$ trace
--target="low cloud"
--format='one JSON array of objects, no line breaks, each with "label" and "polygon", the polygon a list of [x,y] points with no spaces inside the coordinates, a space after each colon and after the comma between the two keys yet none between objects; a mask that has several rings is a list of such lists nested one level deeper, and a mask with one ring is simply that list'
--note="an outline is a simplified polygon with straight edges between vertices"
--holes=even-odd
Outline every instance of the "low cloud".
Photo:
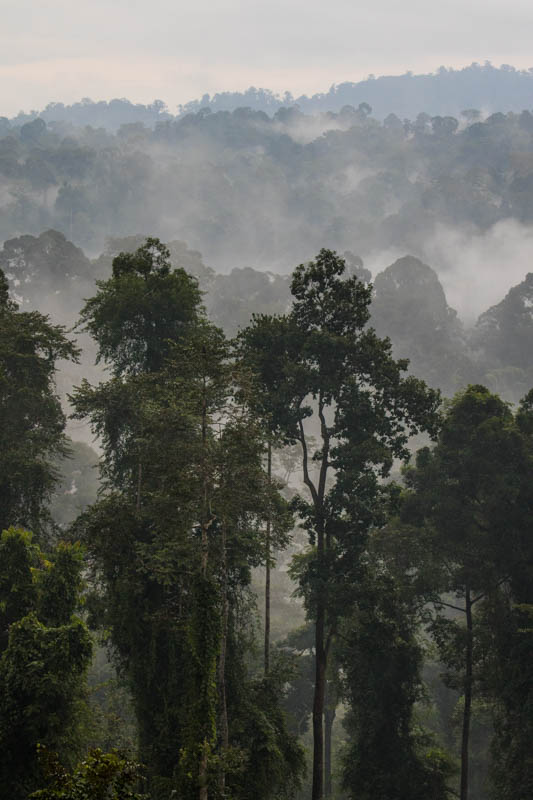
[{"label": "low cloud", "polygon": [[421,259],[435,270],[444,288],[449,305],[457,311],[459,316],[466,325],[473,325],[480,313],[501,301],[512,287],[522,282],[528,272],[533,272],[533,226],[526,226],[514,220],[509,219],[498,222],[484,233],[473,229],[460,228],[439,224],[409,253],[402,247],[375,251],[365,258],[365,265],[374,277],[401,257],[409,254]]},{"label": "low cloud", "polygon": [[424,245],[426,260],[437,272],[444,287],[449,304],[456,309],[463,320],[467,323],[473,322],[481,312],[502,300],[511,287],[523,281],[527,272],[533,271],[533,227],[523,225],[513,220],[502,220],[483,233],[455,229],[442,225],[437,226],[435,232]]}]

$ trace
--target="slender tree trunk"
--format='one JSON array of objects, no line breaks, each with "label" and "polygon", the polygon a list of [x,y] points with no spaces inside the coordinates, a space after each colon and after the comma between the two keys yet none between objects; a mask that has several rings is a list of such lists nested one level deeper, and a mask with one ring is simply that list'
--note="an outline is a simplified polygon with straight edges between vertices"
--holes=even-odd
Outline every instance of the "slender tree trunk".
[{"label": "slender tree trunk", "polygon": [[300,438],[303,454],[302,462],[304,482],[310,491],[313,503],[316,523],[317,562],[318,584],[316,588],[315,658],[315,681],[312,718],[313,726],[313,767],[311,800],[322,800],[324,788],[324,712],[327,653],[325,634],[327,603],[327,576],[325,572],[325,551],[326,547],[325,534],[324,502],[329,461],[329,435],[324,414],[324,403],[320,394],[318,401],[318,407],[323,445],[318,487],[311,480],[308,467],[309,457],[306,439],[302,421],[299,422]]},{"label": "slender tree trunk", "polygon": [[324,733],[323,728],[326,664],[326,653],[324,644],[325,612],[324,604],[320,598],[317,604],[317,614],[315,630],[315,686],[313,706],[313,766],[312,789],[312,800],[322,800],[323,794]]},{"label": "slender tree trunk", "polygon": [[313,761],[312,800],[322,800],[324,785],[324,734],[323,723],[325,699],[326,681],[327,655],[325,643],[325,628],[326,604],[322,582],[325,557],[325,541],[323,520],[320,520],[317,530],[317,552],[319,584],[317,594],[315,636],[315,687],[313,705]]},{"label": "slender tree trunk", "polygon": [[[207,443],[207,414],[206,391],[206,380],[204,376],[203,385],[202,412],[202,425],[201,429],[202,441],[202,501],[201,524],[201,573],[204,580],[207,576],[208,554],[208,533],[209,523],[208,519],[209,505],[207,471],[207,455],[206,451]],[[199,782],[199,800],[208,800],[208,778],[207,774],[209,745],[207,737],[202,741],[200,762],[198,774]]]},{"label": "slender tree trunk", "polygon": [[469,587],[467,583],[465,594],[465,603],[467,636],[465,668],[464,704],[462,734],[461,755],[461,769],[460,800],[467,800],[468,796],[469,748],[470,725],[471,719],[472,689],[473,663],[473,628],[471,595]]},{"label": "slender tree trunk", "polygon": [[208,554],[208,533],[209,523],[208,519],[209,511],[208,485],[207,474],[207,416],[206,393],[206,380],[204,376],[203,385],[202,412],[201,434],[202,438],[202,491],[203,495],[202,500],[201,529],[201,566],[202,576],[206,577],[207,572]]},{"label": "slender tree trunk", "polygon": [[270,563],[271,557],[271,521],[270,494],[272,471],[272,449],[270,439],[267,446],[267,456],[268,496],[268,503],[266,529],[266,564],[265,587],[265,619],[264,642],[264,670],[266,676],[269,673],[270,661],[270,639],[271,585]]},{"label": "slender tree trunk", "polygon": [[[226,545],[227,541],[226,522],[224,521],[222,527],[222,558],[223,580],[223,606],[221,640],[218,675],[220,699],[220,726],[222,754],[224,756],[229,746],[229,731],[227,709],[226,687],[225,678],[225,666],[227,647],[227,638],[229,607],[227,587],[228,587],[227,564],[227,558]],[[225,771],[223,762],[220,769],[219,783],[221,794],[224,797],[225,787]]]},{"label": "slender tree trunk", "polygon": [[324,721],[324,735],[325,741],[324,764],[325,779],[324,794],[326,798],[332,797],[332,729],[336,714],[336,709],[327,700],[325,708]]}]

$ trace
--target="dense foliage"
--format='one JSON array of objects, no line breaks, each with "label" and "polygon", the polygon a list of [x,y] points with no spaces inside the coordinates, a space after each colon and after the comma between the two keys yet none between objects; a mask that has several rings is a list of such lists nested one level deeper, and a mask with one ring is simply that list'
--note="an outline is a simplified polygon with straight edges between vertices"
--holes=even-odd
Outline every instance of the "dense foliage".
[{"label": "dense foliage", "polygon": [[78,350],[66,337],[64,328],[50,323],[47,317],[36,311],[20,312],[8,294],[8,282],[0,269],[0,529],[13,525],[25,526],[44,536],[50,521],[46,505],[54,486],[56,475],[52,461],[67,450],[64,435],[65,419],[55,388],[54,380],[57,359],[74,359]]},{"label": "dense foliage", "polygon": [[[532,335],[530,276],[484,314],[471,332],[462,327],[431,267],[413,257],[400,258],[371,282],[359,256],[323,249],[288,278],[247,268],[218,275],[182,242],[136,236],[110,239],[103,254],[91,262],[58,231],[6,241],[0,259],[8,277],[0,282],[0,405],[3,415],[0,481],[4,532],[0,544],[0,770],[12,798],[130,797],[267,800],[313,797],[437,800],[530,797],[533,768],[530,757],[533,576],[531,535],[533,432],[528,343]],[[68,279],[55,305],[73,320],[75,303],[85,294],[77,331],[100,365],[68,367],[75,426],[87,419],[98,439],[99,455],[80,442],[68,449],[55,375],[56,359],[75,358],[77,351],[61,329],[35,310],[20,311],[11,297],[30,310],[60,274]],[[92,648],[87,623],[108,649],[108,689],[93,692],[100,716],[88,713],[86,675]],[[256,594],[276,605],[260,658]],[[514,409],[493,391],[501,386],[521,404]],[[360,110],[357,130],[376,125]],[[270,597],[271,572],[284,589]],[[438,387],[455,396],[441,407]],[[398,467],[419,449],[402,475]]]},{"label": "dense foliage", "polygon": [[139,765],[124,758],[115,752],[105,753],[98,749],[90,751],[86,758],[70,773],[61,764],[56,753],[39,744],[38,750],[41,767],[48,784],[47,788],[38,790],[30,795],[31,800],[145,800],[146,796],[136,792],[135,788],[142,773]]},{"label": "dense foliage", "polygon": [[5,795],[15,800],[25,800],[29,791],[39,785],[37,745],[41,743],[60,751],[63,758],[74,759],[82,746],[77,728],[83,696],[84,676],[91,658],[92,644],[86,625],[75,614],[80,601],[82,557],[79,547],[61,544],[51,552],[45,554],[33,541],[31,533],[15,528],[10,528],[1,534],[0,545],[0,777]]},{"label": "dense foliage", "polygon": [[[528,225],[532,223],[531,180],[533,118],[525,96],[520,107],[484,116],[474,108],[486,109],[490,105],[466,103],[464,117],[426,107],[425,101],[412,111],[398,111],[373,118],[367,96],[355,103],[347,98],[334,111],[308,113],[304,106],[279,109],[269,115],[246,104],[234,109],[198,109],[177,118],[161,119],[153,129],[144,125],[140,117],[113,133],[99,127],[98,117],[81,125],[35,119],[0,125],[0,174],[5,189],[1,200],[0,239],[54,228],[91,252],[101,250],[106,238],[148,231],[167,240],[186,239],[220,269],[255,266],[287,272],[301,257],[310,257],[323,246],[356,250],[364,257],[400,249],[428,261],[435,249],[445,260],[449,243],[455,250],[466,232],[477,236],[506,221]],[[532,75],[515,76],[531,87]],[[512,73],[501,71],[502,80],[510,80]],[[383,87],[384,78],[369,83]],[[452,258],[443,266],[454,267]]]},{"label": "dense foliage", "polygon": [[[439,395],[415,379],[402,377],[407,363],[393,361],[389,340],[381,340],[367,326],[372,289],[353,276],[343,280],[345,262],[330,251],[322,250],[314,261],[296,268],[290,288],[294,298],[291,313],[283,317],[257,316],[240,337],[244,359],[251,364],[260,382],[260,406],[273,431],[287,444],[301,444],[301,466],[307,494],[295,497],[292,503],[302,519],[311,547],[294,569],[311,618],[315,624],[315,653],[316,671],[313,710],[313,800],[322,798],[324,779],[323,759],[324,747],[323,723],[328,655],[346,599],[343,588],[358,577],[358,565],[379,493],[378,476],[387,477],[394,457],[405,457],[408,434],[432,428]],[[319,432],[319,446],[310,451],[309,425]]]},{"label": "dense foliage", "polygon": [[[110,627],[110,637],[131,686],[139,723],[141,755],[149,767],[154,797],[177,785],[183,796],[194,796],[244,782],[241,774],[263,776],[253,793],[266,798],[282,791],[287,780],[297,786],[302,757],[275,704],[281,689],[280,679],[248,677],[244,658],[251,607],[248,592],[251,568],[265,561],[261,529],[267,502],[274,510],[279,533],[286,529],[282,499],[269,496],[273,489],[262,469],[263,444],[260,427],[246,408],[247,376],[237,372],[223,333],[203,319],[195,280],[181,271],[170,271],[168,252],[157,242],[150,240],[134,254],[115,257],[112,277],[86,305],[81,317],[98,341],[100,356],[112,366],[113,378],[95,388],[85,384],[73,395],[78,417],[90,417],[104,444],[103,472],[109,493],[77,523],[106,587],[102,623]],[[268,719],[269,733],[253,718],[266,713],[254,695],[266,697],[278,719]],[[131,284],[130,274],[150,281],[147,301]],[[237,673],[249,690],[245,693],[233,683]],[[249,725],[259,726],[250,740]]]}]

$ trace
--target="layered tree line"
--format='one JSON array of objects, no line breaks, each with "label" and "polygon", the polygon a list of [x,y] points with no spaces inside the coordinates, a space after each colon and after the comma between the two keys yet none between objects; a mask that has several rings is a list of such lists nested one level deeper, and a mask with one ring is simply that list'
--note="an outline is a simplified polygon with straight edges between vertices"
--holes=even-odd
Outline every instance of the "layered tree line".
[{"label": "layered tree line", "polygon": [[356,107],[364,102],[373,106],[378,119],[384,119],[391,111],[401,117],[415,117],[422,107],[433,115],[459,114],[465,109],[481,108],[490,112],[500,108],[517,112],[530,105],[532,70],[520,70],[504,63],[498,68],[487,61],[482,65],[474,63],[461,69],[441,67],[433,73],[415,75],[410,72],[395,76],[370,76],[359,83],[347,82],[333,84],[327,92],[295,96],[289,91],[279,94],[267,89],[251,87],[244,92],[228,91],[206,94],[199,98],[178,106],[176,116],[160,99],[146,105],[116,98],[110,101],[93,101],[89,97],[69,105],[58,102],[49,103],[42,111],[19,112],[10,124],[24,124],[40,117],[47,122],[66,122],[79,126],[90,125],[116,131],[121,125],[140,121],[149,126],[208,108],[214,111],[233,111],[239,108],[248,108],[274,115],[280,108],[298,106],[304,113],[337,112],[348,104]]},{"label": "layered tree line", "polygon": [[[524,396],[533,382],[530,354],[533,343],[533,280],[530,272],[503,297],[496,295],[495,304],[482,312],[475,321],[463,320],[451,306],[438,275],[430,265],[411,255],[400,258],[374,277],[372,296],[372,325],[380,336],[391,338],[395,357],[409,359],[409,371],[449,397],[468,383],[482,383],[515,404]],[[69,326],[75,325],[82,302],[94,292],[94,280],[110,275],[113,260],[121,252],[133,252],[143,244],[145,236],[109,237],[102,253],[91,259],[58,231],[48,230],[37,236],[25,235],[6,240],[0,252],[0,267],[9,278],[14,296],[24,310],[45,308],[56,319]],[[201,253],[179,239],[168,242],[170,264],[175,268],[181,267],[197,278],[208,317],[230,337],[246,326],[254,313],[281,314],[287,312],[291,305],[290,276],[250,267],[233,269],[228,273],[217,272],[206,264]],[[70,365],[59,374],[61,394],[65,394],[84,377],[97,381],[100,371],[92,366],[96,355],[96,343],[91,337],[80,332],[79,340],[83,349],[83,363]],[[347,274],[367,284],[372,277],[361,257],[350,251],[343,251]]]},{"label": "layered tree line", "polygon": [[[136,231],[152,233],[166,240],[186,239],[221,270],[252,265],[287,273],[303,258],[311,258],[323,245],[341,251],[356,249],[361,257],[392,250],[408,251],[427,261],[434,241],[442,245],[442,225],[459,235],[481,235],[503,221],[530,226],[533,219],[532,186],[533,118],[529,99],[515,112],[505,106],[485,118],[478,109],[488,108],[484,101],[464,106],[462,115],[433,111],[422,104],[412,113],[387,113],[376,119],[366,97],[355,103],[347,99],[337,110],[305,114],[304,107],[283,107],[269,114],[247,107],[225,110],[202,108],[176,118],[161,118],[154,128],[144,125],[142,113],[113,132],[102,128],[96,109],[93,120],[78,124],[39,118],[15,121],[0,120],[1,240],[54,228],[91,253],[100,252],[108,236],[127,236]],[[525,85],[531,85],[531,75],[523,75]]]},{"label": "layered tree line", "polygon": [[[11,798],[127,798],[143,793],[151,798],[376,798],[380,800],[530,798],[533,779],[530,745],[533,722],[530,662],[533,643],[533,544],[530,527],[533,498],[533,398],[530,391],[515,408],[478,382],[469,385],[443,404],[439,391],[417,378],[373,325],[373,290],[359,260],[324,249],[293,271],[285,313],[257,314],[230,340],[206,315],[197,277],[172,264],[170,250],[156,238],[111,257],[111,275],[101,279],[81,310],[77,328],[92,339],[104,374],[99,382],[82,380],[70,394],[74,420],[88,420],[100,443],[99,497],[68,525],[54,517],[53,491],[60,477],[55,464],[68,453],[64,418],[54,381],[58,360],[80,357],[71,335],[38,312],[18,308],[3,275],[0,290],[0,374],[2,533],[0,548],[0,776]],[[135,733],[127,753],[122,740],[97,726],[88,696],[87,673],[97,639],[104,642],[134,709]],[[257,580],[289,546],[295,551],[289,570],[306,615],[306,625],[277,643],[270,634],[270,583],[263,587],[265,622],[257,617]],[[482,707],[490,719],[488,774],[480,779],[475,760],[475,737]],[[428,668],[439,671],[438,691],[431,694]],[[285,482],[276,476],[276,464],[285,464]],[[452,343],[457,339],[451,314],[448,329]]]}]

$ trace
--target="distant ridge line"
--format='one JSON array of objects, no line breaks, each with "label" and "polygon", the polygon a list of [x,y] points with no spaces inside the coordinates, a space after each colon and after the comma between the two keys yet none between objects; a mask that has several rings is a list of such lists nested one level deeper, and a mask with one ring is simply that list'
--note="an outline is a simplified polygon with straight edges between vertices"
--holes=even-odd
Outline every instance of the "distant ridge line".
[{"label": "distant ridge line", "polygon": [[519,70],[510,65],[492,66],[489,61],[482,65],[475,63],[460,69],[448,69],[442,66],[434,73],[414,75],[410,72],[400,75],[369,77],[363,81],[334,83],[328,91],[294,97],[290,92],[279,94],[268,89],[251,87],[243,92],[224,91],[202,97],[178,106],[176,114],[171,113],[163,101],[156,100],[149,104],[133,103],[125,98],[94,102],[88,97],[74,104],[50,103],[42,111],[21,112],[10,121],[17,126],[38,117],[48,122],[66,122],[76,125],[90,125],[116,131],[122,124],[140,122],[151,127],[160,122],[174,119],[209,108],[211,112],[233,111],[243,107],[273,115],[282,107],[298,106],[304,114],[339,112],[346,104],[356,107],[362,103],[370,104],[374,118],[381,119],[392,113],[401,118],[413,119],[420,113],[457,116],[465,109],[476,109],[488,114],[498,111],[518,113],[523,110],[533,108],[533,69]]}]

